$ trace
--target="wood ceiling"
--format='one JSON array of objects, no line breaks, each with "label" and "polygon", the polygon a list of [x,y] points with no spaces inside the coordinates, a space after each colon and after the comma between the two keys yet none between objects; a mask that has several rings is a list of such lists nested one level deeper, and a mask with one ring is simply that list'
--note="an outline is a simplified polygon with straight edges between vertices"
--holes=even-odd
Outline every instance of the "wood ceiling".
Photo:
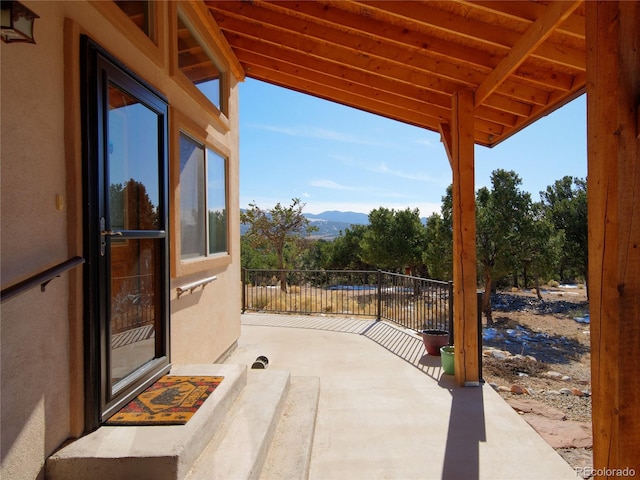
[{"label": "wood ceiling", "polygon": [[585,90],[586,72],[584,5],[582,1],[531,2],[527,1],[326,1],[266,1],[262,0],[204,2],[249,77],[336,102],[438,132],[451,119],[451,95],[462,88],[475,91],[475,142],[482,145],[492,146],[581,94]]}]

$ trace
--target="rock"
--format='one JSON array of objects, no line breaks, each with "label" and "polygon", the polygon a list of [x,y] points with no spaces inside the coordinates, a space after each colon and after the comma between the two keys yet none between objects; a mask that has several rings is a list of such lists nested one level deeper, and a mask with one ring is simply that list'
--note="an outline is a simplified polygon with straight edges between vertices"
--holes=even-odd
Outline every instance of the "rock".
[{"label": "rock", "polygon": [[537,362],[537,360],[534,356],[528,355],[525,357],[528,360],[535,362]]},{"label": "rock", "polygon": [[593,442],[591,424],[569,420],[553,420],[540,415],[529,414],[525,414],[524,419],[554,448],[573,448],[592,447]]},{"label": "rock", "polygon": [[546,393],[549,395],[561,395],[561,393],[559,391],[555,390],[550,390]]},{"label": "rock", "polygon": [[563,388],[559,390],[559,393],[565,395],[570,395],[572,394],[572,390],[568,388]]},{"label": "rock", "polygon": [[554,379],[560,379],[564,376],[559,372],[555,371],[548,371],[541,375],[547,378]]},{"label": "rock", "polygon": [[498,350],[492,350],[491,353],[492,357],[500,360],[504,360],[505,359],[509,356],[506,352]]},{"label": "rock", "polygon": [[513,384],[510,390],[511,392],[519,395],[527,393],[528,395],[528,392],[526,388],[522,386],[515,384]]},{"label": "rock", "polygon": [[572,380],[571,376],[565,375],[563,376],[562,376],[561,380],[567,382],[573,381]]},{"label": "rock", "polygon": [[509,387],[503,386],[499,386],[497,390],[500,392],[511,392],[511,389]]},{"label": "rock", "polygon": [[571,388],[571,392],[574,396],[578,396],[580,397],[585,396],[585,393],[579,389],[575,388]]},{"label": "rock", "polygon": [[524,397],[512,397],[507,399],[507,403],[515,410],[519,412],[542,416],[546,418],[560,421],[566,419],[566,415],[561,411],[550,406],[540,401]]},{"label": "rock", "polygon": [[497,391],[499,387],[498,386],[497,384],[492,382],[493,383],[489,383],[489,384],[493,389]]}]

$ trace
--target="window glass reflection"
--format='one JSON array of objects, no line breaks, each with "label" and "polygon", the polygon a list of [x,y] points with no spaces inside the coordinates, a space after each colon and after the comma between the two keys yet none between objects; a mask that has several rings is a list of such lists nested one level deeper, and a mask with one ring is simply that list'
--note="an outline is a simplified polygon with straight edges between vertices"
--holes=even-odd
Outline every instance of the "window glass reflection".
[{"label": "window glass reflection", "polygon": [[157,114],[112,84],[109,89],[108,142],[107,146],[110,165],[110,189],[109,193],[111,224],[112,230],[153,230],[159,228],[159,184],[158,118]]}]

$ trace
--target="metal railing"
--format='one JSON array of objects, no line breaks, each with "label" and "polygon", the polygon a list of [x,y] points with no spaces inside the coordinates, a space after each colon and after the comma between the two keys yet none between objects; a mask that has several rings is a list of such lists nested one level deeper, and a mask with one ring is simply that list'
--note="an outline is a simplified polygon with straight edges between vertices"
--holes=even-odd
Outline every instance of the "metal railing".
[{"label": "metal railing", "polygon": [[412,330],[436,329],[449,331],[453,317],[452,283],[379,271],[333,270],[276,270],[242,269],[242,311],[252,311],[278,313],[341,315],[374,317],[379,320],[384,318]]},{"label": "metal railing", "polygon": [[16,284],[4,289],[0,292],[0,301],[3,302],[23,293],[39,285],[42,292],[44,292],[49,282],[75,267],[84,263],[85,259],[79,256],[75,256],[55,266],[34,275]]}]

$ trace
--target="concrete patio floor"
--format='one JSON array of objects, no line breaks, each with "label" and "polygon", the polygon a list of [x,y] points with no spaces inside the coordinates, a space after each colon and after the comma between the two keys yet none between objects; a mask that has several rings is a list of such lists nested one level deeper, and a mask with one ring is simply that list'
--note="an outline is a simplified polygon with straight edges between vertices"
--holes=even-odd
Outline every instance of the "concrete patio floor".
[{"label": "concrete patio floor", "polygon": [[362,319],[315,316],[292,316],[268,314],[243,314],[242,331],[237,350],[224,362],[250,365],[260,354],[269,357],[269,369],[287,370],[294,376],[317,376],[320,380],[320,398],[309,475],[310,479],[510,479],[576,479],[575,471],[489,386],[460,388],[454,385],[453,377],[442,373],[439,357],[427,357],[420,337],[388,323]]}]

